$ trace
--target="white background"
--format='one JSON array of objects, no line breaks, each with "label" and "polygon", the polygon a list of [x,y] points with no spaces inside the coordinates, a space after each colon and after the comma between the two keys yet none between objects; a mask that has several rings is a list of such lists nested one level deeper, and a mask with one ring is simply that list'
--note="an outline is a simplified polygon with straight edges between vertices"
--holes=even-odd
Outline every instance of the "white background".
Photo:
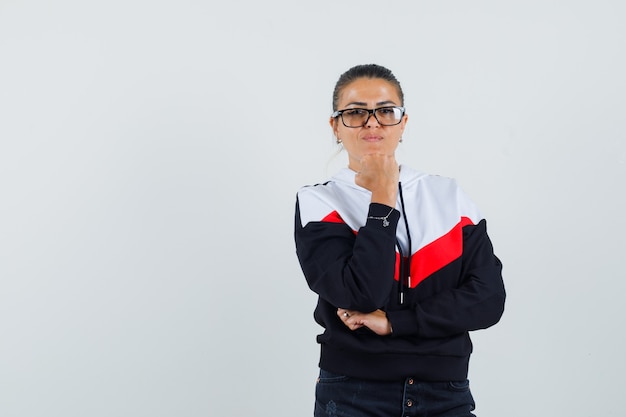
[{"label": "white background", "polygon": [[4,417],[311,416],[318,354],[312,313],[316,301],[299,270],[293,243],[293,210],[298,187],[324,180],[345,163],[345,154],[337,155],[328,123],[333,85],[340,74],[353,65],[374,62],[391,68],[403,85],[410,122],[397,158],[416,169],[456,178],[484,212],[497,253],[503,261],[509,303],[499,325],[474,334],[475,349],[469,373],[480,416],[622,416],[626,343],[624,339],[626,127],[626,7],[622,1],[279,1],[34,1],[0,0],[0,415]]}]

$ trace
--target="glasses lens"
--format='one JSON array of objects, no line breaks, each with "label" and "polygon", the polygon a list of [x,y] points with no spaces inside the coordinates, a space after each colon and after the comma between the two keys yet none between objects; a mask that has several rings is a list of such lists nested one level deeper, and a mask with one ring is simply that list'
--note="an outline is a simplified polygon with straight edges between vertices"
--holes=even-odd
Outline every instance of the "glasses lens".
[{"label": "glasses lens", "polygon": [[375,114],[377,119],[381,125],[394,125],[399,124],[402,118],[403,113],[401,108],[396,107],[383,107],[375,110]]},{"label": "glasses lens", "polygon": [[342,112],[342,119],[345,125],[349,127],[359,127],[363,126],[365,122],[368,117],[369,113],[366,109],[349,109]]}]

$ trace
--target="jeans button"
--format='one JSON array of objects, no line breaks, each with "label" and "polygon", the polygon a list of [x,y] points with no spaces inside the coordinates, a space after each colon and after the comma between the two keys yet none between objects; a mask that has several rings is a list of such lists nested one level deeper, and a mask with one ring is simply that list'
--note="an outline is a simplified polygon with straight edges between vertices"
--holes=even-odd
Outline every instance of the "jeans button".
[{"label": "jeans button", "polygon": [[409,378],[408,380],[408,384],[411,385],[415,384],[414,383],[414,382],[413,378]]},{"label": "jeans button", "polygon": [[409,399],[410,400],[407,400],[406,404],[408,407],[412,407],[413,403],[413,401]]}]

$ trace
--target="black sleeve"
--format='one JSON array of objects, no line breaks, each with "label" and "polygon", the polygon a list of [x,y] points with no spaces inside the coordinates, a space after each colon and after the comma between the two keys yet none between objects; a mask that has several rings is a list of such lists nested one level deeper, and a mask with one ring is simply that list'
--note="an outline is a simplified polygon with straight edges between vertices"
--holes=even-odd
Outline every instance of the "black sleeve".
[{"label": "black sleeve", "polygon": [[295,213],[295,243],[298,258],[309,287],[323,299],[335,306],[369,313],[384,306],[391,290],[396,259],[395,244],[396,229],[400,214],[397,210],[382,204],[370,203],[368,217],[387,217],[389,224],[385,227],[380,219],[368,219],[365,225],[355,233],[346,223],[312,222],[302,226],[298,198]]},{"label": "black sleeve", "polygon": [[482,220],[478,225],[465,227],[463,238],[464,245],[462,259],[461,281],[458,287],[436,294],[416,304],[410,309],[387,313],[395,336],[414,335],[428,338],[445,337],[464,332],[486,328],[498,322],[504,312],[505,290],[501,272],[502,264],[494,254],[492,244],[486,232],[486,221]]}]

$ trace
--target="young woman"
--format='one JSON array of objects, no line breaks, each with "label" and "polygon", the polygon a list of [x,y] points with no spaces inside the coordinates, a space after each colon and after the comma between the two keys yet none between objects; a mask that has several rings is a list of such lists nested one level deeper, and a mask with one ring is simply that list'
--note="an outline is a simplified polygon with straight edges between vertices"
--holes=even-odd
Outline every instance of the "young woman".
[{"label": "young woman", "polygon": [[308,285],[320,298],[313,317],[325,330],[317,339],[321,347],[319,379],[316,388],[314,416],[456,416],[473,416],[474,403],[467,378],[469,360],[472,349],[469,332],[491,326],[499,321],[504,309],[505,293],[499,260],[494,254],[484,220],[476,207],[452,179],[422,173],[396,163],[395,152],[408,120],[403,104],[403,93],[399,83],[389,69],[374,64],[356,66],[343,73],[335,86],[330,124],[339,144],[347,151],[349,164],[328,182],[302,188],[297,195],[295,219],[295,239],[297,254]]}]

